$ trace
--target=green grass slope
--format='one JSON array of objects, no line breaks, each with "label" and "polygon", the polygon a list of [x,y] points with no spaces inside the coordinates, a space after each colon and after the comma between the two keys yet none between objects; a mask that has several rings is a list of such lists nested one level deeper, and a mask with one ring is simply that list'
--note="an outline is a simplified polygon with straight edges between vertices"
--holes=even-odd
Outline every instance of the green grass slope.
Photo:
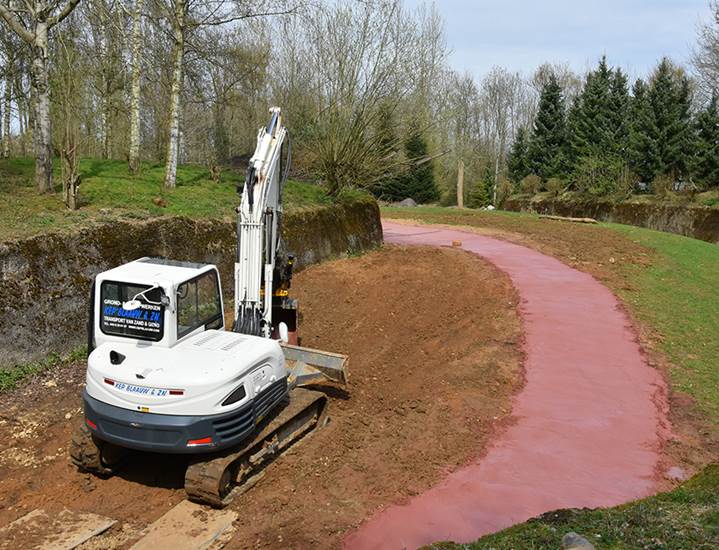
[{"label": "green grass slope", "polygon": [[[47,231],[69,228],[117,218],[129,218],[144,219],[157,216],[180,215],[196,218],[220,218],[234,215],[234,208],[240,202],[235,187],[244,180],[244,175],[227,170],[223,172],[220,183],[213,183],[205,166],[195,165],[180,165],[177,171],[177,187],[172,190],[163,189],[164,165],[144,163],[138,176],[131,176],[124,161],[84,159],[80,162],[81,183],[79,191],[80,208],[73,212],[68,211],[62,202],[59,163],[55,162],[55,181],[56,193],[40,195],[34,190],[34,160],[28,158],[0,159],[0,241],[34,235]],[[287,210],[330,204],[332,200],[321,186],[289,180],[285,190],[285,203]],[[157,198],[162,199],[163,206],[152,201]]]},{"label": "green grass slope", "polygon": [[658,260],[648,267],[640,268],[633,265],[624,266],[634,281],[635,291],[629,295],[618,290],[624,300],[632,305],[637,315],[655,329],[660,337],[659,346],[675,366],[670,372],[672,388],[691,395],[707,418],[712,420],[715,429],[719,430],[719,246],[686,237],[639,228],[611,224],[610,228],[625,235],[630,239],[657,251]]}]

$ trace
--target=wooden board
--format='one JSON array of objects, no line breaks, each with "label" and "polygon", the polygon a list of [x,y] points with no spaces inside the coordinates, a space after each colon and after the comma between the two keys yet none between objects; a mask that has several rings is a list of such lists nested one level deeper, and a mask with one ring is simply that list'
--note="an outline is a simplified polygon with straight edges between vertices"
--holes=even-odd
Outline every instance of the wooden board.
[{"label": "wooden board", "polygon": [[150,526],[145,536],[132,546],[132,550],[157,550],[161,548],[170,548],[174,550],[198,550],[207,548],[220,539],[230,534],[232,530],[232,524],[237,518],[237,513],[230,510],[217,510],[185,500],[170,510]]},{"label": "wooden board", "polygon": [[597,220],[590,218],[581,218],[567,217],[551,215],[540,215],[539,218],[542,219],[546,219],[558,221],[563,221],[577,223],[594,224],[598,224]]},{"label": "wooden board", "polygon": [[89,539],[109,529],[117,521],[92,513],[76,512],[65,509],[52,518],[43,509],[36,509],[6,526],[0,529],[0,549],[32,549],[39,548],[51,550],[72,550]]}]

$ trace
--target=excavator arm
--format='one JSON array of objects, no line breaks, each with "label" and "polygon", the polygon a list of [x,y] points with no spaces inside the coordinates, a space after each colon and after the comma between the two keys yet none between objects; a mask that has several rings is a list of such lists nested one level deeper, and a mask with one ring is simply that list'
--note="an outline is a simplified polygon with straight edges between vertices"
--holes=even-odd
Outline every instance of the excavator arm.
[{"label": "excavator arm", "polygon": [[238,209],[237,231],[238,243],[235,267],[235,331],[258,336],[270,337],[273,330],[272,310],[274,293],[273,283],[280,242],[282,207],[282,193],[289,166],[289,147],[284,173],[281,165],[282,147],[285,142],[289,143],[288,133],[282,122],[281,110],[275,107],[270,109],[271,117],[269,124],[259,130],[256,149],[249,162],[246,180],[242,190],[241,204]]}]

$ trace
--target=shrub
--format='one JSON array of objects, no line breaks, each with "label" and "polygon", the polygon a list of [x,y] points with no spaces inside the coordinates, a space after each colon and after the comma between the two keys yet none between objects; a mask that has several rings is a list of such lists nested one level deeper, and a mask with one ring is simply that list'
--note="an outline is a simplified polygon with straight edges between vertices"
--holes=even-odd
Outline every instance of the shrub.
[{"label": "shrub", "polygon": [[496,193],[496,207],[502,207],[506,201],[515,191],[514,186],[510,180],[504,177],[501,177],[497,186]]},{"label": "shrub", "polygon": [[607,158],[601,158],[593,156],[586,156],[579,159],[574,171],[574,179],[577,190],[582,193],[588,193],[595,196],[606,196],[615,192],[622,178],[625,171],[625,164],[621,159],[609,157]]},{"label": "shrub", "polygon": [[480,208],[488,206],[491,202],[491,189],[484,180],[476,182],[469,192],[466,204],[467,208]]},{"label": "shrub", "polygon": [[541,178],[535,174],[530,174],[521,180],[520,185],[519,183],[520,192],[526,194],[531,194],[533,195],[539,192],[541,188],[542,182]]},{"label": "shrub", "polygon": [[565,182],[558,178],[550,178],[545,184],[545,188],[553,197],[557,197],[565,191],[566,187]]},{"label": "shrub", "polygon": [[665,174],[660,175],[656,176],[651,185],[652,192],[656,195],[661,197],[665,197],[671,193],[674,187],[674,178],[670,176]]}]

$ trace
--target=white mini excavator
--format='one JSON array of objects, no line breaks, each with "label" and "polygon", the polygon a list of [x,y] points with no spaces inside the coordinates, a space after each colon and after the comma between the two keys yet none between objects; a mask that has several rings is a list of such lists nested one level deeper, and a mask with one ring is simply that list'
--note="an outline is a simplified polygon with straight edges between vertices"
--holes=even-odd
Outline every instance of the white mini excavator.
[{"label": "white mini excavator", "polygon": [[96,275],[90,297],[88,329],[88,354],[83,422],[74,430],[70,452],[73,462],[82,470],[105,476],[112,475],[127,450],[192,454],[184,481],[189,499],[221,508],[252,482],[267,462],[302,436],[327,422],[327,395],[300,386],[326,383],[345,385],[347,356],[297,347],[297,303],[288,296],[294,257],[285,253],[281,239],[282,197],[290,160],[289,138],[279,108],[272,108],[269,126],[259,129],[257,147],[250,161],[237,212],[237,256],[235,265],[234,322],[231,330],[226,330],[219,270],[213,265],[145,257]]}]

